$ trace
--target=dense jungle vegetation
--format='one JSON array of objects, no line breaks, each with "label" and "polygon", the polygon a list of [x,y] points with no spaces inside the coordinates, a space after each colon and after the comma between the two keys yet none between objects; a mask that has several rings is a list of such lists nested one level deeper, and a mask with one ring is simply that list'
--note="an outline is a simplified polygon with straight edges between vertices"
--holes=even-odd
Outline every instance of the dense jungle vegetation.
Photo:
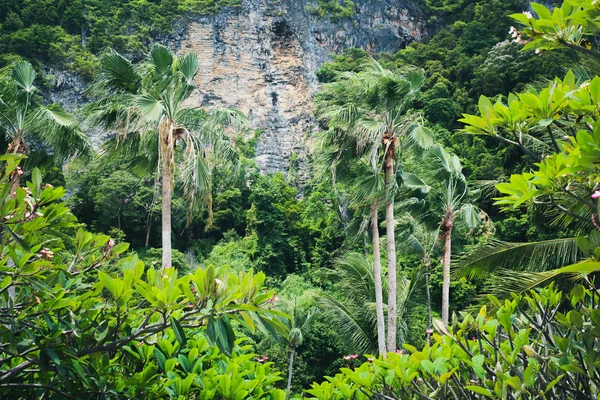
[{"label": "dense jungle vegetation", "polygon": [[[350,399],[580,399],[600,397],[600,297],[595,280],[600,270],[600,119],[600,52],[596,41],[600,4],[591,0],[568,0],[554,8],[519,0],[426,0],[420,3],[436,33],[424,43],[412,43],[395,54],[370,54],[360,49],[348,49],[321,67],[314,112],[320,130],[311,140],[310,181],[300,183],[294,162],[288,174],[259,174],[254,153],[261,132],[249,132],[247,117],[237,110],[189,105],[199,65],[195,54],[175,54],[156,42],[172,33],[183,15],[211,14],[223,7],[239,7],[239,1],[183,0],[0,0],[0,126],[2,151],[0,177],[0,394],[3,398]],[[88,103],[70,114],[46,96],[52,70],[68,70],[86,78]],[[318,0],[308,10],[314,18],[352,19],[355,3]],[[95,150],[85,132],[92,128],[111,132],[111,139]]]}]

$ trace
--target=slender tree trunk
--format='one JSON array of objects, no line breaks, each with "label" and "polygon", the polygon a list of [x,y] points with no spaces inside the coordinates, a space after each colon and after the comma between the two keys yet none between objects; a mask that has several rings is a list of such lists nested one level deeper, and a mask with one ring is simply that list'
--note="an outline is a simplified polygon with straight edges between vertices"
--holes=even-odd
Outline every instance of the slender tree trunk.
[{"label": "slender tree trunk", "polygon": [[386,353],[385,330],[385,321],[383,309],[383,295],[382,288],[381,265],[378,220],[378,211],[377,202],[373,202],[371,206],[371,225],[374,262],[374,278],[376,305],[377,327],[378,348],[379,354],[385,357]]},{"label": "slender tree trunk", "polygon": [[393,154],[395,148],[391,144],[386,155],[385,164],[386,202],[386,224],[388,271],[388,340],[387,342],[388,352],[392,352],[396,351],[397,341],[397,297],[396,256],[395,239],[394,202],[393,197],[390,193],[394,176]]},{"label": "slender tree trunk", "polygon": [[162,177],[162,243],[162,268],[172,268],[172,258],[171,235],[172,231],[171,220],[171,203],[173,176],[173,167],[172,163],[173,147],[173,141],[170,124],[164,117],[160,124],[159,129],[162,141],[161,145]]},{"label": "slender tree trunk", "polygon": [[151,230],[152,223],[151,212],[149,212],[147,217],[146,224],[146,229],[145,246],[146,248],[149,247],[149,243]]},{"label": "slender tree trunk", "polygon": [[430,284],[430,260],[429,255],[425,255],[424,258],[425,275],[426,285],[426,292],[427,314],[427,342],[430,342],[431,331],[432,327],[431,308]]},{"label": "slender tree trunk", "polygon": [[288,374],[287,393],[287,397],[289,398],[291,391],[292,381],[293,365],[295,352],[295,348],[291,346],[290,350],[290,354],[289,369]]},{"label": "slender tree trunk", "polygon": [[442,299],[442,321],[445,326],[448,326],[449,319],[450,275],[451,251],[452,229],[453,231],[454,216],[449,216],[445,222],[444,242],[443,265],[443,276]]}]

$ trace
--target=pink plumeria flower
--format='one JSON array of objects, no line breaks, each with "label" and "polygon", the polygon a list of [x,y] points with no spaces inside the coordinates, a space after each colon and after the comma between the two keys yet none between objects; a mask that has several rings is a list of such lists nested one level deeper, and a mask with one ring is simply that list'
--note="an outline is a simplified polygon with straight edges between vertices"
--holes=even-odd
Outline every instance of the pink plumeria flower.
[{"label": "pink plumeria flower", "polygon": [[600,190],[596,190],[591,196],[593,199],[597,199],[600,198]]},{"label": "pink plumeria flower", "polygon": [[428,334],[432,334],[434,332],[433,328],[430,328],[426,330],[427,335]]},{"label": "pink plumeria flower", "polygon": [[404,354],[404,350],[403,349],[399,349],[394,352],[397,354]]},{"label": "pink plumeria flower", "polygon": [[522,12],[528,19],[532,19],[533,17],[532,13],[528,11],[524,11]]}]

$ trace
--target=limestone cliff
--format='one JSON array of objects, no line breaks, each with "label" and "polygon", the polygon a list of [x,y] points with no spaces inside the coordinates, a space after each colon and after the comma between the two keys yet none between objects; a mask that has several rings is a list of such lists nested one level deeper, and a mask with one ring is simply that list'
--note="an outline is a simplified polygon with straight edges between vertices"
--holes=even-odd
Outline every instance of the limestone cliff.
[{"label": "limestone cliff", "polygon": [[[306,173],[306,155],[310,150],[307,141],[316,128],[312,113],[312,99],[317,87],[316,72],[323,63],[330,59],[330,55],[349,47],[360,47],[372,52],[395,52],[411,41],[423,39],[425,32],[421,11],[408,0],[356,0],[357,13],[355,18],[335,22],[308,14],[306,7],[311,1],[255,0],[242,0],[242,7],[223,10],[215,15],[191,18],[183,22],[177,33],[165,41],[175,50],[182,52],[192,51],[198,54],[200,70],[197,80],[200,89],[194,96],[195,103],[208,105],[215,104],[238,108],[249,116],[253,128],[262,131],[257,149],[257,162],[262,171],[288,171],[291,154],[297,153],[301,179]],[[70,82],[63,80],[61,89],[54,92],[55,99],[70,104],[73,92],[78,90]]]}]

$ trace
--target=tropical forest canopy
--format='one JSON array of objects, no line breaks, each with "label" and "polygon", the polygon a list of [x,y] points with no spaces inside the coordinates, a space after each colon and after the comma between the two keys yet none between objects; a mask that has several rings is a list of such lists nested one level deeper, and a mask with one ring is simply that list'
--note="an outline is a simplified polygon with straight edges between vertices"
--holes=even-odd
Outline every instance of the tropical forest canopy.
[{"label": "tropical forest canopy", "polygon": [[[159,43],[189,14],[214,14],[222,8],[240,7],[239,1],[0,0],[0,226],[0,394],[3,398],[350,399],[567,399],[600,397],[600,297],[597,280],[600,269],[600,150],[599,3],[589,0],[568,0],[554,7],[518,0],[426,0],[420,3],[432,32],[427,42],[414,42],[394,54],[373,54],[349,48],[323,65],[316,76],[321,84],[313,102],[318,131],[310,138],[309,181],[299,181],[297,158],[292,157],[289,173],[260,174],[254,157],[261,131],[252,132],[246,115],[237,110],[190,103],[200,69],[196,54],[172,51]],[[87,84],[85,104],[70,112],[49,100],[50,70],[80,75]],[[318,1],[306,7],[312,18],[345,21],[357,12],[353,1]],[[95,148],[87,135],[93,128],[107,131],[109,139]]]}]

